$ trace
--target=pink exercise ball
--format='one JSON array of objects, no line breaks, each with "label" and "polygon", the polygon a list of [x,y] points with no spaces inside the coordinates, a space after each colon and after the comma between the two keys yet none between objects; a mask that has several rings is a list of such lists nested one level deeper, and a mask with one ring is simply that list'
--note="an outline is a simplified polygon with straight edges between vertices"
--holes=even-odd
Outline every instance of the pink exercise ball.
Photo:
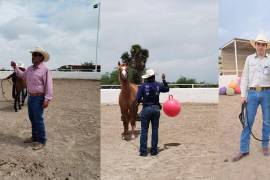
[{"label": "pink exercise ball", "polygon": [[235,89],[235,93],[238,94],[242,93],[241,92],[241,90],[239,86],[238,85]]},{"label": "pink exercise ball", "polygon": [[166,115],[170,117],[174,117],[178,115],[180,113],[181,109],[181,105],[178,101],[174,99],[172,95],[169,95],[168,99],[163,105],[163,110]]}]

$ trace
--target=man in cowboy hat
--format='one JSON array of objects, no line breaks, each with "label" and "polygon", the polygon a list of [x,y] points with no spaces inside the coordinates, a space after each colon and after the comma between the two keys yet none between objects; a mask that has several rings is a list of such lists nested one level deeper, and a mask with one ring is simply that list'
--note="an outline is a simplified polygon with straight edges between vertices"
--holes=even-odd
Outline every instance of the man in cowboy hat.
[{"label": "man in cowboy hat", "polygon": [[263,118],[262,137],[262,149],[263,155],[268,156],[269,152],[268,146],[269,142],[268,140],[270,133],[270,56],[266,53],[266,49],[270,48],[270,44],[264,34],[258,34],[255,40],[251,40],[251,45],[256,49],[256,53],[249,55],[246,59],[244,69],[242,74],[241,83],[241,103],[247,103],[247,124],[242,131],[240,141],[240,153],[232,159],[234,162],[241,159],[249,154],[250,135],[251,133],[248,126],[248,123],[252,129],[255,118],[257,110],[259,105],[261,105]]},{"label": "man in cowboy hat", "polygon": [[151,154],[152,155],[157,155],[158,153],[157,144],[158,146],[158,132],[160,113],[161,106],[159,102],[159,96],[160,92],[168,92],[169,88],[167,83],[165,79],[165,75],[163,73],[162,76],[163,83],[159,83],[155,81],[155,74],[154,70],[150,69],[146,70],[146,74],[141,77],[146,80],[140,87],[137,93],[137,95],[136,99],[138,104],[142,102],[143,104],[143,108],[141,112],[141,127],[140,148],[140,156],[147,156],[147,141],[149,124],[151,121],[152,129]]},{"label": "man in cowboy hat", "polygon": [[46,134],[44,121],[43,114],[44,108],[48,107],[49,103],[52,99],[52,76],[50,71],[44,63],[49,60],[49,55],[46,51],[39,47],[35,48],[37,49],[29,52],[32,54],[32,65],[26,69],[25,73],[19,69],[14,61],[11,61],[11,66],[15,69],[16,75],[26,80],[28,95],[29,93],[28,100],[28,112],[32,127],[32,137],[25,140],[24,143],[33,143],[33,150],[37,150],[41,149],[45,146],[46,142]]}]

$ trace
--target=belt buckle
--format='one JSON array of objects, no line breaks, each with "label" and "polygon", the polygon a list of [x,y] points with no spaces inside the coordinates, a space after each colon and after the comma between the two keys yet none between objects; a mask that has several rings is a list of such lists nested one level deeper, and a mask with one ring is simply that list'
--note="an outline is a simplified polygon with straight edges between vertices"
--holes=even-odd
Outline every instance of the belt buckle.
[{"label": "belt buckle", "polygon": [[257,86],[256,89],[257,92],[261,92],[262,91],[262,87]]}]

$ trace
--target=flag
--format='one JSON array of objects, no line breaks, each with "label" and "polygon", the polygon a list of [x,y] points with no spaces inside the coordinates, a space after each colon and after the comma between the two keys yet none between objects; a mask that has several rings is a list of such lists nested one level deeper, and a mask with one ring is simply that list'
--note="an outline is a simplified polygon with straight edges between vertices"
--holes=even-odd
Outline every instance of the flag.
[{"label": "flag", "polygon": [[96,5],[93,5],[93,8],[98,8],[98,4],[94,4]]}]

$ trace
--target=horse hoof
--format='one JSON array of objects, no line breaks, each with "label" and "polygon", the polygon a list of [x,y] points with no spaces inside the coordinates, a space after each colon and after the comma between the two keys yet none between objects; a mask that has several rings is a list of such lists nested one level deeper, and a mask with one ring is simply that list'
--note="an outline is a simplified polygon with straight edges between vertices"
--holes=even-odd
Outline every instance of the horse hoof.
[{"label": "horse hoof", "polygon": [[135,135],[133,133],[131,136],[132,141],[134,138],[135,140]]}]

